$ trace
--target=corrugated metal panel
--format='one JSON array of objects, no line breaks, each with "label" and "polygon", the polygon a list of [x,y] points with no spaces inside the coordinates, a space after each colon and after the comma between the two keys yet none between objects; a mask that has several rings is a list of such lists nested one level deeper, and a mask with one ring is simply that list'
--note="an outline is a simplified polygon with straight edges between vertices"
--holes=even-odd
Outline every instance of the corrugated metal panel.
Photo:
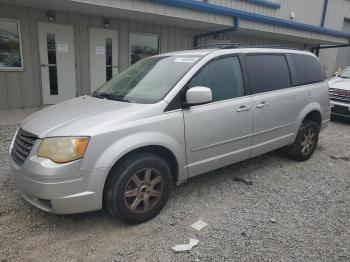
[{"label": "corrugated metal panel", "polygon": [[[24,67],[24,71],[18,72],[8,72],[0,71],[0,109],[4,109],[36,107],[42,104],[39,55],[38,50],[38,43],[37,22],[47,22],[46,11],[41,9],[4,5],[0,5],[0,17],[16,19],[20,21],[23,52]],[[185,28],[164,26],[157,24],[152,24],[113,18],[110,22],[110,28],[115,29],[119,31],[119,64],[120,70],[126,69],[129,65],[129,35],[131,32],[155,34],[160,34],[160,44],[161,52],[192,48],[193,44],[193,37],[201,31]],[[82,15],[73,13],[56,12],[56,23],[74,25],[75,36],[77,75],[77,89],[79,95],[89,93],[90,88],[89,77],[89,52],[87,43],[89,39],[88,27],[102,27],[102,18],[93,16]]]},{"label": "corrugated metal panel", "polygon": [[[335,28],[341,30],[344,22],[344,18],[350,19],[350,0],[330,0],[329,3],[328,10],[325,21],[325,26],[328,27]],[[321,61],[325,64],[325,66],[328,76],[330,76],[337,70],[336,65],[336,60],[338,49],[325,49],[320,52],[320,57]],[[350,60],[349,63],[350,66]]]},{"label": "corrugated metal panel", "polygon": [[243,29],[249,30],[260,31],[268,33],[279,34],[282,39],[284,34],[284,36],[290,38],[296,37],[300,39],[306,39],[298,41],[303,41],[306,43],[316,44],[322,42],[325,44],[329,44],[346,43],[349,41],[346,39],[317,33],[307,32],[303,31],[294,29],[279,27],[280,26],[269,25],[251,21],[241,20],[240,27],[241,31]]},{"label": "corrugated metal panel", "polygon": [[[209,0],[209,3],[251,12],[265,15],[302,23],[319,26],[321,22],[324,3],[323,0],[276,0],[275,2],[281,3],[281,9],[274,9],[259,5],[256,5],[243,0]],[[248,21],[241,21],[241,27],[254,30],[283,34],[294,35],[300,37],[317,39],[331,43],[346,43],[345,39],[314,33],[305,32],[298,30],[288,29],[276,26],[268,25],[260,23]],[[331,0],[329,4],[327,12],[325,27],[338,30],[341,30],[343,18],[350,16],[350,0]],[[296,17],[293,19],[290,18],[291,11],[295,13]]]},{"label": "corrugated metal panel", "polygon": [[[34,52],[33,47],[37,44],[36,35],[36,29],[32,28],[33,24],[29,16],[28,10],[25,8],[15,8],[11,6],[1,5],[0,10],[0,17],[14,19],[18,19],[20,22],[20,26],[22,46],[24,69],[23,71],[10,72],[0,71],[1,87],[1,96],[6,94],[6,102],[1,98],[0,109],[29,107],[33,107],[41,105],[41,92],[39,84],[38,61],[36,61],[38,56],[36,52]],[[35,15],[34,11],[31,16]]]},{"label": "corrugated metal panel", "polygon": [[193,10],[172,6],[160,4],[154,1],[150,0],[69,0],[72,2],[108,7],[133,11],[142,12],[153,14],[165,15],[176,18],[186,19],[221,25],[232,25],[232,18],[225,16],[219,16],[215,14]]},{"label": "corrugated metal panel", "polygon": [[328,9],[325,21],[325,26],[327,27],[334,28],[338,30],[342,30],[342,29],[344,18],[346,18],[350,19],[350,1],[348,0],[330,0],[329,3]]},{"label": "corrugated metal panel", "polygon": [[285,19],[290,20],[290,12],[292,11],[297,15],[293,21],[295,21],[314,25],[318,25],[320,24],[323,5],[322,4],[322,0],[274,0],[274,2],[282,4],[280,9],[274,9],[259,5],[253,4],[249,2],[242,0],[209,0],[209,3],[226,6],[227,7],[243,10],[247,11],[266,15]]}]

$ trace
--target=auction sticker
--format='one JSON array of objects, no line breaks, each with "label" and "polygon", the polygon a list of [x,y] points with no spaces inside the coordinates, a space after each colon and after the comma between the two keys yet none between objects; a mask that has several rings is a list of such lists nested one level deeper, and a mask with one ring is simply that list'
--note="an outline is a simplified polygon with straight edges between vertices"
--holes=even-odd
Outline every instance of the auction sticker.
[{"label": "auction sticker", "polygon": [[193,63],[195,62],[200,58],[196,57],[179,57],[175,59],[174,62],[181,63]]}]

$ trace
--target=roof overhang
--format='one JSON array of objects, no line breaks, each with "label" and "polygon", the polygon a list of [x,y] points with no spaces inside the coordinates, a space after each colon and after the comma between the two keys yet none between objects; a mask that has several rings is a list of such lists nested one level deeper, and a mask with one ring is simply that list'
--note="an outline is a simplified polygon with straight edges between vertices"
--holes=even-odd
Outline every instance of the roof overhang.
[{"label": "roof overhang", "polygon": [[[232,26],[232,19],[229,17],[222,19],[218,22],[215,21],[215,14],[212,14],[210,18],[203,17],[199,19],[194,19],[190,14],[193,10],[188,10],[189,15],[182,13],[179,9],[177,13],[167,13],[167,11],[161,8],[157,8],[158,4],[152,1],[141,1],[137,0],[133,3],[125,0],[123,5],[122,1],[106,0],[27,0],[0,0],[0,3],[30,7],[51,10],[58,12],[67,12],[93,16],[117,18],[144,22],[158,24],[183,27],[202,30],[215,30],[219,28],[227,28]],[[199,14],[203,12],[197,11]],[[196,18],[200,16],[201,15],[197,15]]]},{"label": "roof overhang", "polygon": [[221,15],[240,18],[240,19],[255,23],[259,23],[267,25],[273,26],[310,33],[324,35],[340,39],[343,39],[339,42],[344,42],[349,41],[350,37],[350,33],[314,25],[306,24],[274,17],[263,15],[256,13],[241,10],[230,8],[224,6],[212,4],[205,2],[198,1],[192,0],[152,0],[158,3],[179,7]]}]

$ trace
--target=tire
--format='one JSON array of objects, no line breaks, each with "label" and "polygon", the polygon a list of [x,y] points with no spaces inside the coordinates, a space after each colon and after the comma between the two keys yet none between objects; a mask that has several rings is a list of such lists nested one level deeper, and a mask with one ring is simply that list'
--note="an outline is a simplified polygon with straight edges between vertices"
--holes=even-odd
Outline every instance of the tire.
[{"label": "tire", "polygon": [[135,224],[144,222],[156,216],[162,209],[165,205],[169,197],[172,186],[172,173],[167,163],[162,159],[151,153],[139,153],[130,155],[119,164],[112,169],[106,182],[104,194],[104,205],[112,216],[117,217],[128,223]]},{"label": "tire", "polygon": [[305,161],[311,157],[315,150],[318,142],[320,127],[317,123],[311,120],[304,120],[298,132],[296,139],[294,143],[288,147],[288,155],[293,159],[297,161]]}]

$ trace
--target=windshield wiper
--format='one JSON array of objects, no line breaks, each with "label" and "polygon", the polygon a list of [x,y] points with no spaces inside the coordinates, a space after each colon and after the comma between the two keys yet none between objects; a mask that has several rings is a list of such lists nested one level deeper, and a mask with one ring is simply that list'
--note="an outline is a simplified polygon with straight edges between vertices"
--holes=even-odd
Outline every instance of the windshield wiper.
[{"label": "windshield wiper", "polygon": [[131,102],[133,101],[124,98],[120,96],[118,96],[108,93],[101,93],[94,91],[92,95],[93,97],[102,98],[110,100],[126,102]]},{"label": "windshield wiper", "polygon": [[346,79],[350,79],[350,77],[344,76],[339,75],[339,77]]}]

